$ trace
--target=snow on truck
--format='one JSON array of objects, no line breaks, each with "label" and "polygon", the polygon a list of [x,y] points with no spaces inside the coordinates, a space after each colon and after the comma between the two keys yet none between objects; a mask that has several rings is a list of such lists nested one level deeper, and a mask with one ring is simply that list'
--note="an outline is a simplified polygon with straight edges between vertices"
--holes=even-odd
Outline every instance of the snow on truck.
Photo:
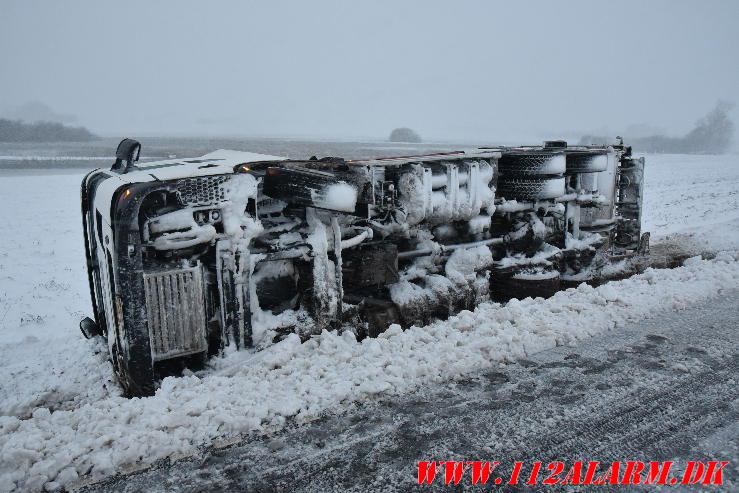
[{"label": "snow on truck", "polygon": [[82,180],[81,199],[93,318],[86,318],[79,324],[85,337],[105,336],[114,369],[128,396],[153,394],[159,378],[201,365],[227,348],[261,347],[295,332],[304,338],[328,329],[353,331],[358,338],[376,336],[392,324],[420,326],[490,299],[551,295],[563,284],[599,279],[615,260],[633,257],[647,249],[649,233],[641,234],[643,158],[633,157],[628,146],[569,146],[563,141],[546,141],[543,146],[488,147],[465,151],[359,160],[333,158],[298,160],[221,149],[198,158],[140,163],[140,143],[126,138],[118,147],[113,168],[93,170]]}]

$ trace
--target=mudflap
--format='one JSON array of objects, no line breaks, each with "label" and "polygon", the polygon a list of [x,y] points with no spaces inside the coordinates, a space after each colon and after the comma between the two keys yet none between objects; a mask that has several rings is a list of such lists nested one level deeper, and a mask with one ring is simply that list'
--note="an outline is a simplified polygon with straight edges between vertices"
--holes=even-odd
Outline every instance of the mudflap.
[{"label": "mudflap", "polygon": [[340,291],[337,286],[335,263],[324,252],[313,256],[310,266],[310,273],[308,278],[311,285],[307,292],[311,309],[316,325],[316,331],[319,332],[324,329],[338,328],[341,316],[341,304]]},{"label": "mudflap", "polygon": [[614,237],[614,246],[621,251],[632,250],[637,250],[640,244],[641,234],[641,220],[643,191],[644,158],[626,156],[621,159],[618,172],[618,183],[616,209],[617,220]]},{"label": "mudflap", "polygon": [[648,256],[650,253],[650,232],[646,232],[641,235],[638,246],[637,250],[637,254],[641,256]]},{"label": "mudflap", "polygon": [[221,347],[233,344],[239,349],[252,346],[251,276],[254,259],[248,250],[239,247],[233,248],[229,241],[223,241],[218,243],[216,250],[217,273],[220,296],[220,309],[222,333],[221,338]]},{"label": "mudflap", "polygon": [[333,234],[333,243],[340,243],[340,231],[337,224],[334,220],[331,232],[316,216],[315,210],[307,208],[307,219],[313,230],[308,240],[311,245],[310,258],[297,265],[299,274],[298,289],[301,294],[301,306],[306,309],[315,322],[314,332],[319,333],[323,330],[339,329],[341,322],[343,294],[341,275],[341,252],[332,252],[329,256],[329,244],[328,237],[329,231]]}]

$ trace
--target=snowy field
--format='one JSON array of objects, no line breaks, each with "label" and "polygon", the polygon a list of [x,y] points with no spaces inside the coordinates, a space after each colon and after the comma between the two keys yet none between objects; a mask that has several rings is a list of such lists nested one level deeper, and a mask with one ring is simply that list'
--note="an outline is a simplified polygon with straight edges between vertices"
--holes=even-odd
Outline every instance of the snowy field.
[{"label": "snowy field", "polygon": [[78,200],[79,185],[83,172],[21,172],[0,170],[0,210],[4,214],[0,236],[0,491],[53,490],[148,465],[159,459],[192,454],[203,446],[237,440],[242,434],[280,429],[289,421],[307,421],[327,412],[341,411],[382,394],[403,393],[428,380],[441,381],[559,345],[573,344],[627,322],[649,317],[657,307],[681,309],[739,286],[739,156],[647,156],[645,226],[660,250],[696,255],[707,254],[712,260],[689,259],[682,268],[648,271],[635,277],[594,288],[585,285],[560,293],[546,301],[529,299],[502,305],[489,303],[445,321],[403,332],[391,329],[379,338],[356,342],[351,335],[323,334],[301,345],[295,336],[260,352],[230,353],[199,374],[165,380],[155,396],[143,399],[122,399],[102,344],[84,340],[78,330],[79,319],[90,312]]}]

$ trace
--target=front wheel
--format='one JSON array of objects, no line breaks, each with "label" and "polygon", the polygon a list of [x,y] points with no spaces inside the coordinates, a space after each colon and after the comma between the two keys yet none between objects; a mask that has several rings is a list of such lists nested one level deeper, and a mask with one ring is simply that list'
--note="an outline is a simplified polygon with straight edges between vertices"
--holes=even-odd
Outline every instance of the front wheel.
[{"label": "front wheel", "polygon": [[113,363],[114,371],[126,397],[144,397],[153,395],[156,389],[154,373],[152,368],[150,356],[144,355],[136,355],[132,359],[130,349],[129,350],[129,357],[126,357],[120,348],[117,339],[111,349],[111,358]]}]

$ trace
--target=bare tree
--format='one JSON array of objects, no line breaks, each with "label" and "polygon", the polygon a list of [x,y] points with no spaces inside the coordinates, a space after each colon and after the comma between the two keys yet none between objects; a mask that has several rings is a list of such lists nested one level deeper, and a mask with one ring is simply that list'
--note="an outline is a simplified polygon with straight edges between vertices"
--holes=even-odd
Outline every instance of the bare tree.
[{"label": "bare tree", "polygon": [[[718,101],[715,107],[705,116],[696,122],[695,127],[683,137],[673,137],[662,135],[658,135],[636,138],[626,138],[638,152],[666,153],[707,154],[723,154],[730,149],[734,132],[734,125],[729,115],[734,106],[732,102]],[[601,136],[585,135],[580,139],[580,144],[603,144],[613,140]]]}]

